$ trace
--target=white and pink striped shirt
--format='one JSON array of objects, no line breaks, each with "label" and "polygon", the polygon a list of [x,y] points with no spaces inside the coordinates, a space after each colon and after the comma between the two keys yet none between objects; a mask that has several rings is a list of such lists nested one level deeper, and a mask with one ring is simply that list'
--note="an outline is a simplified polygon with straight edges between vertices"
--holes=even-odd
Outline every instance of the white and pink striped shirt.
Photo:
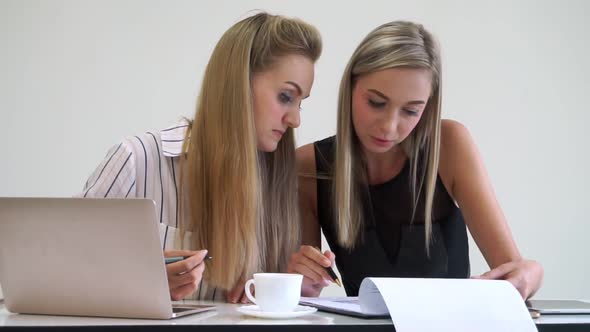
[{"label": "white and pink striped shirt", "polygon": [[[104,159],[90,176],[85,185],[80,197],[125,198],[148,198],[153,200],[156,204],[160,233],[160,238],[163,250],[180,249],[180,240],[178,234],[179,213],[178,209],[179,197],[179,169],[178,164],[182,149],[183,140],[189,123],[184,121],[178,124],[155,133],[149,132],[142,135],[128,137],[110,149]],[[225,292],[212,287],[208,287],[206,281],[202,281],[198,291],[185,299],[212,300],[225,301]],[[183,249],[201,249],[189,247],[191,234],[185,236]]]}]

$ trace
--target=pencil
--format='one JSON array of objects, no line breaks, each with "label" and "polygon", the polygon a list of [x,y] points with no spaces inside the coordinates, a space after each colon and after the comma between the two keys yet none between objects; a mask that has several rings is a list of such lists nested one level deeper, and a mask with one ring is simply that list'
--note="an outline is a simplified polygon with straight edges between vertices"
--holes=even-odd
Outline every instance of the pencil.
[{"label": "pencil", "polygon": [[[165,264],[169,264],[184,260],[185,259],[189,258],[191,256],[176,256],[174,257],[169,257],[165,258]],[[210,256],[206,256],[205,258],[206,260],[210,260],[213,258]]]}]

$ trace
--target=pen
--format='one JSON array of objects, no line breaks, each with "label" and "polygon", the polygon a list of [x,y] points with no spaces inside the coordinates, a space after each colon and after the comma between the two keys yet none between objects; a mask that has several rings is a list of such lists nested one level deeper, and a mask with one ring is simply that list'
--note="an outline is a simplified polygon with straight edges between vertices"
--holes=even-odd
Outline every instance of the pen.
[{"label": "pen", "polygon": [[325,267],[326,270],[330,276],[339,287],[342,287],[342,285],[340,281],[335,273],[331,267]]},{"label": "pen", "polygon": [[[334,271],[331,266],[329,267],[325,267],[325,269],[329,275],[333,280],[339,287],[342,287],[342,285],[339,279]],[[315,247],[313,247],[317,250],[321,252],[321,251],[319,248]]]},{"label": "pen", "polygon": [[[175,256],[173,257],[166,257],[165,260],[165,264],[169,264],[184,260],[185,259],[186,259],[192,256]],[[205,259],[210,260],[213,258],[210,256],[206,256]]]}]

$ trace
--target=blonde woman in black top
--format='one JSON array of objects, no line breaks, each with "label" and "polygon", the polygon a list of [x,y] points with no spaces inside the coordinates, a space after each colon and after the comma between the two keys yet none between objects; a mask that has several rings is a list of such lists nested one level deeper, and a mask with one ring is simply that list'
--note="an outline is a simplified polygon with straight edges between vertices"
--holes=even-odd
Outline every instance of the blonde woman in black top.
[{"label": "blonde woman in black top", "polygon": [[[336,262],[348,295],[355,295],[362,279],[368,276],[429,277],[470,277],[466,225],[491,269],[478,278],[505,279],[512,283],[525,299],[531,296],[542,286],[543,270],[540,264],[521,256],[496,198],[482,160],[467,129],[457,121],[441,120],[441,61],[438,46],[432,35],[419,24],[398,21],[385,24],[372,31],[356,49],[345,70],[340,87],[336,136],[298,148],[297,159],[301,175],[299,186],[301,214],[303,219],[303,246],[291,258],[288,270],[305,275],[302,295],[316,297],[331,279],[324,268]],[[320,244],[320,226],[333,251],[322,253],[316,249]]]}]

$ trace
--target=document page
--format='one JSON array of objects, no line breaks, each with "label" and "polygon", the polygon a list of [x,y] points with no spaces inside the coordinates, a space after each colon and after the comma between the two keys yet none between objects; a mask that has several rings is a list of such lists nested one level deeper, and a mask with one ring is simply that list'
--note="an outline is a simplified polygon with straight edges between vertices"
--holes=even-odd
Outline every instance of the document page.
[{"label": "document page", "polygon": [[374,294],[380,294],[391,316],[395,328],[397,332],[414,331],[523,331],[538,331],[520,295],[509,282],[500,280],[454,279],[389,278],[365,278],[362,283],[359,293],[361,310],[375,310],[382,304],[374,299]]}]

